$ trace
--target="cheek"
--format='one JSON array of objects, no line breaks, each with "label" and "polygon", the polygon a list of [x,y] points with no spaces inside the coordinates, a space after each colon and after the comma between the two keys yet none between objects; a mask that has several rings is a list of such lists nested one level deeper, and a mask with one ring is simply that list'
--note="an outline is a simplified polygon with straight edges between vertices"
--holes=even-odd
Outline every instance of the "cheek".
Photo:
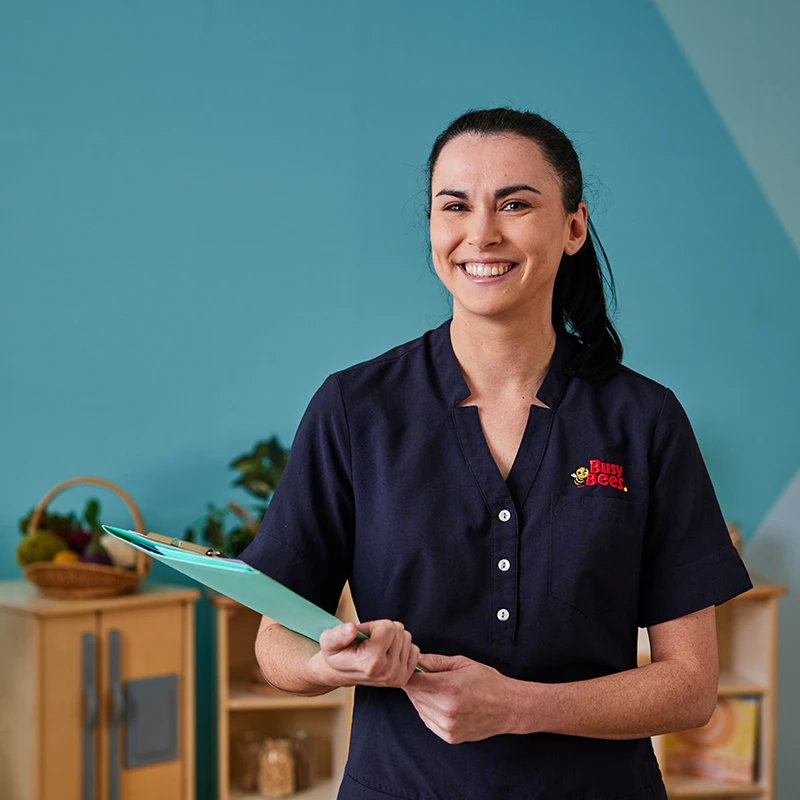
[{"label": "cheek", "polygon": [[456,228],[442,223],[431,224],[430,231],[430,238],[432,251],[434,255],[446,258],[451,254],[457,245],[460,237]]}]

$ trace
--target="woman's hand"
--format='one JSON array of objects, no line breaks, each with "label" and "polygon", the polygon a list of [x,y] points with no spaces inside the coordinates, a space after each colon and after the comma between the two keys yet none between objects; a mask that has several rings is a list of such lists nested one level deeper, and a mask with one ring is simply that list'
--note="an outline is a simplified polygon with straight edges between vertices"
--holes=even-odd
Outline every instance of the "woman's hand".
[{"label": "woman's hand", "polygon": [[[388,620],[378,620],[356,625],[351,622],[323,631],[320,640],[320,650],[309,660],[309,667],[316,680],[325,685],[340,686],[366,685],[370,686],[403,687],[413,673],[419,656],[419,648],[412,643],[411,636],[400,622]],[[356,639],[357,631],[368,635],[369,639]]]},{"label": "woman's hand", "polygon": [[514,694],[513,680],[504,676],[495,669],[462,656],[450,657],[425,653],[419,659],[419,665],[428,672],[414,674],[403,688],[426,726],[444,741],[453,744],[480,740],[510,731]]}]

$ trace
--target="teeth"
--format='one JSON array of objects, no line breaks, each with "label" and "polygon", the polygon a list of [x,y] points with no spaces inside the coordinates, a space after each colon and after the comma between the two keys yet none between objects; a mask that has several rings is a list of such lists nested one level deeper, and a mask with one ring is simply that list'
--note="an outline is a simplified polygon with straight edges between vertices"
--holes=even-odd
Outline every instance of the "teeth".
[{"label": "teeth", "polygon": [[512,263],[484,265],[480,264],[474,264],[468,262],[463,265],[466,271],[471,275],[478,277],[498,276],[504,274],[510,270],[513,265]]}]

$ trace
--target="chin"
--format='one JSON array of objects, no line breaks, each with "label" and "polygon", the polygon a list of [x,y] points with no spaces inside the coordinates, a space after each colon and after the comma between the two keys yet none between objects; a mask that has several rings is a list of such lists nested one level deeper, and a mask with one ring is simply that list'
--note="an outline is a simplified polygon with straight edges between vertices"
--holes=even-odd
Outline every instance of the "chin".
[{"label": "chin", "polygon": [[454,297],[454,313],[457,305],[461,308],[459,313],[488,318],[503,318],[514,310],[507,305],[495,303],[468,303],[458,302]]}]

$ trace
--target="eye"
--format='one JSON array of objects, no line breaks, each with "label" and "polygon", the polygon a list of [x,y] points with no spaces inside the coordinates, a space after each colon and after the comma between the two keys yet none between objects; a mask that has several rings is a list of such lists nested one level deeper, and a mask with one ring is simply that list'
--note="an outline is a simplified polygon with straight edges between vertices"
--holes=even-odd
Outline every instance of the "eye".
[{"label": "eye", "polygon": [[521,201],[508,201],[510,202],[506,203],[504,207],[515,205],[519,206],[519,209],[510,209],[513,210],[518,210],[529,207],[527,204]]},{"label": "eye", "polygon": [[[453,203],[444,207],[443,210],[446,211],[455,210],[459,211],[463,209],[464,205],[465,204],[459,203]],[[455,206],[462,207],[457,209],[456,209]]]}]

